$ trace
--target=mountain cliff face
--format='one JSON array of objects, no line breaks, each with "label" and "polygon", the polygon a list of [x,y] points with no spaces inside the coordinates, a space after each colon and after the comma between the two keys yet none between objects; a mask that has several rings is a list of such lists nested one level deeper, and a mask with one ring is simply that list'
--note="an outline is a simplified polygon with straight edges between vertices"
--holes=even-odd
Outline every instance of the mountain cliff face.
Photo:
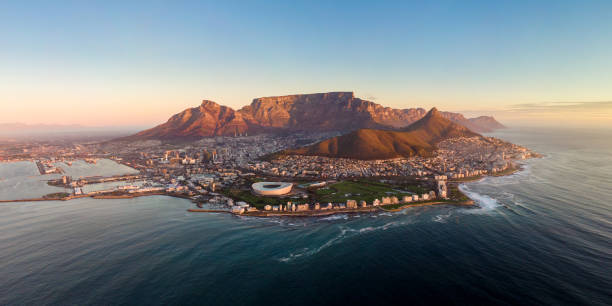
[{"label": "mountain cliff face", "polygon": [[228,107],[220,105],[212,101],[204,100],[200,106],[188,109],[173,116],[165,123],[148,130],[142,131],[132,136],[132,138],[140,138],[144,139],[155,138],[163,139],[174,138],[195,138],[222,135],[233,135],[236,133],[242,133],[248,130],[248,126],[241,114]]},{"label": "mountain cliff face", "polygon": [[481,136],[463,126],[446,119],[437,109],[433,108],[421,119],[401,131],[378,130],[372,129],[360,129],[344,135],[328,139],[313,145],[301,148],[286,150],[278,154],[319,156],[348,158],[365,160],[386,159],[402,157],[423,156],[431,156],[435,148],[436,143],[445,139],[466,136]]},{"label": "mountain cliff face", "polygon": [[371,109],[375,106],[381,107],[375,103],[355,98],[352,92],[332,92],[326,93],[257,98],[248,106],[244,107],[238,111],[250,121],[255,124],[265,127],[271,127],[289,130],[332,131],[342,131],[354,129],[356,125],[362,127],[385,127],[375,121],[371,114]]},{"label": "mountain cliff face", "polygon": [[[362,128],[394,130],[404,128],[425,116],[426,112],[423,108],[397,109],[385,107],[373,102],[356,98],[352,92],[331,92],[323,93],[256,98],[250,104],[237,111],[205,99],[199,107],[188,109],[171,117],[167,122],[129,137],[133,139],[156,139],[195,138],[244,133],[255,134],[264,132],[309,131],[336,131],[347,132]],[[440,112],[441,116],[475,131],[489,131],[494,128],[493,120],[480,119],[476,120],[467,119],[461,114],[446,112]]]}]

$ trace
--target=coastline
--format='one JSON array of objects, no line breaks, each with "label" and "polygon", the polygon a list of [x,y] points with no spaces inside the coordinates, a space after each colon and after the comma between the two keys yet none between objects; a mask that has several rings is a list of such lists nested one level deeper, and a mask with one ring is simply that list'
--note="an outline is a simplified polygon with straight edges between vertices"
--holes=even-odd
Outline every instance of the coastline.
[{"label": "coastline", "polygon": [[336,214],[357,214],[377,211],[392,212],[397,212],[412,207],[418,207],[440,205],[463,206],[472,206],[476,204],[472,199],[467,201],[456,202],[444,201],[434,201],[418,203],[407,203],[397,208],[393,208],[389,209],[384,206],[392,206],[397,204],[384,205],[353,209],[314,210],[295,212],[291,212],[281,211],[277,212],[271,211],[262,211],[246,212],[239,214],[226,210],[199,209],[193,208],[186,211],[191,212],[220,213],[228,213],[241,216],[264,217],[307,217],[328,216]]},{"label": "coastline", "polygon": [[[394,212],[398,212],[408,208],[439,205],[445,205],[471,207],[477,206],[475,200],[462,193],[469,200],[457,201],[436,201],[405,203],[381,205],[379,206],[361,207],[354,209],[313,210],[296,212],[280,211],[262,211],[262,210],[240,213],[235,213],[229,210],[214,209],[194,208],[187,209],[187,212],[196,213],[226,213],[238,216],[269,217],[307,217],[328,216],[336,214],[352,214],[367,213],[377,211]],[[72,195],[60,198],[45,197],[11,200],[0,200],[0,203],[6,203],[54,201],[68,201],[73,199],[86,198],[101,199],[127,199],[139,197],[154,196],[167,196],[189,200],[194,203],[199,203],[188,196],[180,194],[164,192],[148,192],[144,193],[116,194]],[[462,179],[449,180],[449,182],[459,185],[463,183],[475,182],[490,177],[501,177],[514,174],[524,169],[524,165],[520,165],[499,173]],[[385,208],[385,206],[390,206],[395,208]],[[398,207],[394,206],[401,205]]]},{"label": "coastline", "polygon": [[66,197],[59,198],[45,197],[11,200],[0,200],[0,203],[27,202],[31,202],[54,201],[67,201],[75,199],[83,198],[104,199],[125,199],[141,197],[152,196],[167,196],[186,199],[191,199],[188,197],[170,193],[160,192],[151,192],[149,193],[120,194],[114,195],[102,195],[98,194],[92,195],[84,194],[86,195],[73,195]]},{"label": "coastline", "polygon": [[516,167],[510,168],[500,172],[494,174],[482,175],[471,177],[464,178],[460,179],[450,179],[449,182],[461,184],[462,183],[466,183],[479,181],[488,177],[502,177],[512,175],[525,169],[523,164],[518,164]]},{"label": "coastline", "polygon": [[[352,209],[339,209],[319,211],[287,212],[274,212],[266,211],[246,212],[241,214],[233,213],[229,211],[212,211],[201,209],[189,209],[188,212],[225,212],[237,215],[261,217],[303,217],[326,216],[343,213],[360,213],[377,211],[398,212],[408,208],[439,205],[447,205],[465,207],[473,207],[478,206],[475,200],[470,197],[459,190],[468,200],[460,201],[433,201],[417,203],[406,203],[396,208],[385,208],[385,206],[394,206],[399,204],[390,204],[371,207]],[[458,186],[463,183],[476,182],[484,179],[488,177],[502,177],[512,175],[524,170],[524,164],[519,164],[514,167],[505,170],[498,173],[488,175],[484,175],[462,179],[449,180],[449,183],[454,183]]]},{"label": "coastline", "polygon": [[471,200],[459,202],[437,201],[433,202],[423,203],[408,204],[392,209],[386,209],[383,207],[381,207],[382,210],[390,212],[396,212],[401,211],[407,208],[414,207],[430,206],[437,205],[441,205],[464,206],[472,206],[476,205],[474,200],[469,199]]}]

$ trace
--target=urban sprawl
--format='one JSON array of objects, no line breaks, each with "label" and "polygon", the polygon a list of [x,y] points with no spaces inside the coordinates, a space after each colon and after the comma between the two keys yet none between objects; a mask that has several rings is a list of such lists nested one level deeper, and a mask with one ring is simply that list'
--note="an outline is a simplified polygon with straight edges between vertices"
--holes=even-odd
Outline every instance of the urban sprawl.
[{"label": "urban sprawl", "polygon": [[[66,188],[67,192],[49,196],[45,199],[67,199],[89,196],[103,198],[128,197],[159,194],[189,198],[199,206],[192,211],[219,211],[266,216],[300,214],[321,212],[370,210],[379,207],[399,207],[403,204],[460,202],[462,195],[452,191],[458,182],[487,175],[502,175],[517,169],[515,161],[536,156],[532,152],[523,147],[489,137],[465,137],[448,139],[438,143],[433,157],[417,157],[367,161],[350,159],[292,155],[270,158],[270,154],[288,148],[310,144],[335,135],[331,133],[307,133],[288,136],[265,135],[206,138],[186,144],[163,143],[157,140],[101,143],[47,142],[12,143],[0,145],[0,162],[26,160],[36,163],[41,175],[58,174],[60,178],[49,179],[49,184]],[[107,176],[72,177],[65,174],[62,168],[79,159],[93,164],[99,159],[109,159],[138,170],[138,174]],[[273,195],[258,194],[252,187],[254,183],[263,181],[292,183],[291,191],[285,194]],[[115,181],[125,182],[114,187],[86,191],[85,186]],[[329,203],[320,201],[329,198]]]}]

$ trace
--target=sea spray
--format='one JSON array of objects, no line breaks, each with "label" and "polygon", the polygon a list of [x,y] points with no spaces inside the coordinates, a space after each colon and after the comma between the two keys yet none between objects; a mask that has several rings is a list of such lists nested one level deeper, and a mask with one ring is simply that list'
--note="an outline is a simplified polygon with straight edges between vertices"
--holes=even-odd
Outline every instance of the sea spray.
[{"label": "sea spray", "polygon": [[489,196],[480,194],[470,190],[468,186],[464,184],[459,185],[459,190],[465,194],[471,199],[475,201],[478,205],[480,209],[465,209],[466,212],[475,213],[483,213],[489,212],[494,210],[500,206],[499,202],[495,199]]}]

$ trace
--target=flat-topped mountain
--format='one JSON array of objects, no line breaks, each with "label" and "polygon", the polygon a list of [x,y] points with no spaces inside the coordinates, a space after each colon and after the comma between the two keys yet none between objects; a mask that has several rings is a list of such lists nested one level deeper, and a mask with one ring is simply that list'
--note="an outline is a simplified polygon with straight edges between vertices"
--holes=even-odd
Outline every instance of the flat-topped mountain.
[{"label": "flat-topped mountain", "polygon": [[376,103],[356,98],[352,92],[331,92],[325,93],[256,98],[249,104],[238,111],[251,121],[264,127],[271,127],[288,130],[321,131],[343,131],[352,130],[356,127],[384,128],[386,124],[378,121],[374,114],[381,112],[385,109]]},{"label": "flat-topped mountain", "polygon": [[[330,92],[328,93],[305,94],[257,98],[250,104],[236,111],[228,107],[206,100],[198,107],[190,108],[171,117],[167,122],[129,137],[129,139],[170,139],[197,138],[224,135],[291,132],[296,131],[313,131],[317,132],[330,131],[348,132],[363,128],[393,130],[404,128],[424,117],[426,112],[423,108],[396,109],[385,107],[373,102],[356,98],[352,92]],[[491,131],[491,120],[481,120],[473,121],[458,113],[440,112],[441,116],[476,131]]]},{"label": "flat-topped mountain", "polygon": [[435,144],[445,139],[465,136],[468,137],[480,135],[463,126],[446,119],[437,109],[433,108],[421,119],[401,131],[378,130],[372,129],[360,129],[344,135],[328,139],[310,146],[282,151],[278,154],[321,156],[340,158],[348,158],[365,160],[388,159],[401,157],[424,156],[431,156],[435,148]]}]

